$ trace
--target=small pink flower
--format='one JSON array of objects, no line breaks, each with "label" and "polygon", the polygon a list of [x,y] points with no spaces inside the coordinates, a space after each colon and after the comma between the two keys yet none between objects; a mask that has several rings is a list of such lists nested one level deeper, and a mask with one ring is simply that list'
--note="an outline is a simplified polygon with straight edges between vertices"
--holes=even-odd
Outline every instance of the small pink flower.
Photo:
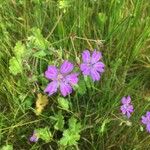
[{"label": "small pink flower", "polygon": [[122,105],[120,109],[122,112],[122,114],[126,115],[129,119],[131,115],[131,112],[132,114],[134,110],[133,109],[133,105],[131,104],[131,100],[130,96],[126,97],[123,97],[121,101],[123,105]]},{"label": "small pink flower", "polygon": [[89,51],[88,50],[84,50],[86,51],[83,51],[82,56],[83,63],[80,66],[81,72],[82,70],[83,75],[86,75],[91,76],[91,77],[93,81],[97,81],[100,80],[100,76],[104,71],[104,69],[105,65],[99,60],[103,57],[102,56],[101,52],[95,50],[92,54],[92,57]]},{"label": "small pink flower", "polygon": [[29,138],[30,142],[37,142],[39,138],[38,137],[35,131],[34,131],[32,136]]},{"label": "small pink flower", "polygon": [[66,60],[65,60],[61,66],[60,69],[59,69],[54,66],[48,66],[48,68],[46,72],[45,73],[45,77],[50,80],[52,81],[48,84],[48,85],[44,91],[45,92],[49,94],[50,95],[54,94],[55,93],[60,89],[60,91],[63,96],[67,96],[67,95],[71,94],[73,89],[72,86],[78,83],[78,73],[71,73],[74,67],[73,64]]},{"label": "small pink flower", "polygon": [[148,111],[145,116],[142,116],[142,118],[141,122],[146,125],[146,129],[148,133],[149,132],[150,134],[150,112]]}]

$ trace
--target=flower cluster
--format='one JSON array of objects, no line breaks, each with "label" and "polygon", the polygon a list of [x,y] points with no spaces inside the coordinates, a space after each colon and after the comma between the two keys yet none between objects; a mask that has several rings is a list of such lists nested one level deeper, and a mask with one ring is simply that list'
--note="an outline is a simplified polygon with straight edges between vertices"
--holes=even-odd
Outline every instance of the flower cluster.
[{"label": "flower cluster", "polygon": [[[55,66],[52,65],[48,66],[48,68],[45,73],[45,77],[49,80],[51,80],[51,81],[43,92],[48,93],[49,96],[55,93],[59,90],[64,97],[72,93],[73,89],[73,86],[77,84],[79,79],[78,78],[79,73],[75,73],[73,72],[74,66],[72,63],[67,60],[65,60],[60,67],[60,69],[59,69]],[[102,56],[101,52],[95,50],[92,54],[92,56],[89,55],[91,55],[89,51],[88,50],[84,50],[82,54],[82,59],[83,63],[80,65],[80,69],[83,75],[90,76],[92,76],[91,77],[93,81],[97,81],[100,80],[100,76],[104,71],[104,69],[105,65],[99,60],[103,57]]]},{"label": "flower cluster", "polygon": [[[48,66],[48,68],[45,73],[45,76],[50,82],[43,92],[48,93],[49,96],[59,91],[64,97],[72,93],[73,91],[73,86],[77,84],[78,84],[80,72],[73,72],[74,68],[74,65],[70,62],[68,60],[64,60],[64,61],[60,67],[61,68],[57,68],[57,67],[52,65]],[[104,71],[105,67],[104,63],[100,61],[102,57],[102,56],[101,52],[94,50],[91,54],[89,50],[85,50],[82,54],[82,63],[81,63],[79,68],[81,72],[84,76],[90,76],[93,81],[97,81],[100,80],[101,75]],[[124,115],[128,118],[130,118],[132,113],[134,112],[134,109],[132,104],[131,103],[131,97],[129,96],[125,97],[124,96],[121,100],[122,105],[121,105],[120,109],[123,115]],[[142,120],[141,122],[145,125],[148,132],[150,132],[150,112],[147,112],[145,116],[142,116]],[[35,142],[39,139],[38,138],[34,132],[32,136],[29,140]]]},{"label": "flower cluster", "polygon": [[[121,100],[122,105],[121,105],[120,109],[122,113],[122,114],[127,116],[127,118],[130,118],[131,117],[131,113],[135,112],[134,111],[133,105],[131,103],[131,97],[129,96],[125,97],[124,96]],[[149,132],[150,134],[150,112],[148,111],[145,116],[142,116],[141,119],[142,124],[146,125],[146,129],[148,133]]]}]

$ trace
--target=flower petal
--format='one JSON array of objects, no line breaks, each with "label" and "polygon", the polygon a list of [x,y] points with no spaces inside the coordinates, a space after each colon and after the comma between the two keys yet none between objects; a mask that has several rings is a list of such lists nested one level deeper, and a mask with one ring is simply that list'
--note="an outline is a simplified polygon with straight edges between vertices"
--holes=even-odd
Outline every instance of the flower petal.
[{"label": "flower petal", "polygon": [[90,66],[89,68],[88,64],[82,63],[80,66],[81,72],[82,70],[83,75],[90,75]]},{"label": "flower petal", "polygon": [[83,51],[82,55],[82,59],[84,63],[89,63],[90,61],[90,52],[88,50],[84,50],[86,51]]},{"label": "flower petal", "polygon": [[143,116],[142,115],[142,120],[140,121],[144,124],[147,124],[148,122],[147,117]]},{"label": "flower petal", "polygon": [[29,140],[31,141],[29,142],[37,142],[38,141],[38,137],[37,137],[34,135],[32,135]]},{"label": "flower petal", "polygon": [[128,111],[133,112],[134,110],[133,109],[133,105],[129,105],[128,107]]},{"label": "flower petal", "polygon": [[66,80],[72,85],[74,85],[78,83],[78,73],[73,73],[71,74],[66,76]]},{"label": "flower petal", "polygon": [[126,97],[128,98],[124,97],[121,99],[122,104],[128,104],[132,101],[131,100],[130,96]]},{"label": "flower petal", "polygon": [[38,137],[36,134],[36,132],[34,131],[32,136],[29,138],[30,142],[37,142],[39,138]]},{"label": "flower petal", "polygon": [[100,75],[95,69],[91,69],[91,73],[90,74],[93,80],[93,81],[97,81],[100,80]]},{"label": "flower petal", "polygon": [[150,134],[150,124],[148,124],[146,125],[146,129]]},{"label": "flower petal", "polygon": [[55,94],[53,93],[57,92],[58,85],[57,81],[53,81],[51,82],[50,82],[44,91],[44,92],[49,94],[50,95]]},{"label": "flower petal", "polygon": [[48,66],[48,68],[46,72],[45,71],[45,76],[47,79],[51,79],[52,80],[56,78],[57,78],[58,71],[56,67],[54,66]]},{"label": "flower petal", "polygon": [[124,105],[122,105],[120,109],[122,113],[122,114],[126,114],[126,108],[125,110]]},{"label": "flower petal", "polygon": [[146,114],[147,117],[150,117],[150,113],[149,110]]},{"label": "flower petal", "polygon": [[102,57],[102,56],[101,52],[95,50],[92,55],[91,63],[93,64],[99,61]]},{"label": "flower petal", "polygon": [[66,60],[65,60],[61,66],[60,71],[62,74],[66,74],[71,72],[72,71],[74,66],[73,65],[73,64]]},{"label": "flower petal", "polygon": [[126,100],[126,104],[127,102],[129,104],[131,101],[131,97],[129,96],[127,96]]},{"label": "flower petal", "polygon": [[102,62],[99,62],[95,63],[93,67],[94,67],[95,70],[101,73],[104,72],[104,66],[105,66]]},{"label": "flower petal", "polygon": [[131,114],[128,110],[127,112],[127,117],[130,118],[131,116]]},{"label": "flower petal", "polygon": [[61,94],[65,97],[66,95],[67,97],[67,95],[72,93],[72,87],[68,84],[64,82],[61,82],[60,87]]}]

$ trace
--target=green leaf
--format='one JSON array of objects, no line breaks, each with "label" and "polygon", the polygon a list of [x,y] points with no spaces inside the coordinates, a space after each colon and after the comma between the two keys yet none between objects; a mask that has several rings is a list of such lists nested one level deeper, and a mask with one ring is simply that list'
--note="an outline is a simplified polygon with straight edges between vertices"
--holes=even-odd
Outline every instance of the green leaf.
[{"label": "green leaf", "polygon": [[144,130],[144,129],[141,125],[140,127],[140,131],[143,132]]},{"label": "green leaf", "polygon": [[68,100],[63,98],[64,97],[60,97],[59,96],[58,101],[59,106],[66,110],[70,109],[69,108],[69,104]]},{"label": "green leaf", "polygon": [[2,147],[1,150],[13,150],[13,146],[11,145],[6,145]]},{"label": "green leaf", "polygon": [[74,133],[69,130],[65,130],[63,134],[63,138],[61,138],[60,143],[61,145],[65,146],[69,146],[76,145],[78,140],[80,139],[80,135],[76,133]]},{"label": "green leaf", "polygon": [[48,45],[48,41],[45,39],[41,33],[41,30],[38,28],[32,28],[32,32],[34,36],[34,44],[37,48],[42,50],[47,49]]},{"label": "green leaf", "polygon": [[102,13],[98,13],[97,20],[98,23],[101,28],[101,31],[104,27],[105,23],[107,19],[107,18],[106,14]]},{"label": "green leaf", "polygon": [[84,79],[80,79],[82,80],[79,80],[78,84],[74,87],[76,88],[78,93],[81,95],[85,94],[86,92],[86,85]]},{"label": "green leaf", "polygon": [[72,132],[76,132],[79,133],[81,129],[81,124],[79,123],[77,123],[77,119],[76,119],[73,117],[72,116],[69,120],[69,128]]},{"label": "green leaf", "polygon": [[47,55],[44,51],[45,50],[41,50],[33,54],[33,56],[39,58],[39,57],[43,57]]},{"label": "green leaf", "polygon": [[87,88],[92,88],[94,86],[94,82],[92,80],[89,76],[84,76],[85,83]]},{"label": "green leaf", "polygon": [[17,59],[16,57],[12,57],[9,61],[9,69],[10,73],[14,74],[12,75],[17,75],[17,74],[22,72],[22,66],[21,59]]},{"label": "green leaf", "polygon": [[58,114],[55,115],[55,120],[57,121],[55,125],[54,126],[55,129],[58,130],[62,131],[64,127],[64,117],[61,112],[60,110],[58,113]]},{"label": "green leaf", "polygon": [[15,46],[14,49],[14,53],[17,58],[20,58],[24,56],[25,52],[25,45],[23,45],[21,41],[18,41]]},{"label": "green leaf", "polygon": [[70,1],[68,0],[60,0],[59,3],[58,7],[60,8],[58,9],[64,9],[70,7],[71,5],[70,6]]},{"label": "green leaf", "polygon": [[27,97],[23,103],[25,110],[29,109],[32,105],[33,103],[33,98],[32,97],[28,97],[28,99]]},{"label": "green leaf", "polygon": [[59,142],[61,144],[59,145],[68,146],[76,145],[78,140],[80,139],[81,125],[81,124],[76,122],[78,121],[73,117],[72,116],[69,120],[69,129],[67,129],[63,132],[63,136],[60,140]]},{"label": "green leaf", "polygon": [[104,24],[105,23],[107,18],[106,14],[102,13],[99,13],[98,16],[101,23]]},{"label": "green leaf", "polygon": [[39,5],[41,2],[41,0],[31,0],[31,2],[33,2],[37,5]]},{"label": "green leaf", "polygon": [[35,130],[39,138],[40,138],[46,142],[48,142],[52,140],[52,135],[48,127],[44,127],[46,128],[40,128]]}]

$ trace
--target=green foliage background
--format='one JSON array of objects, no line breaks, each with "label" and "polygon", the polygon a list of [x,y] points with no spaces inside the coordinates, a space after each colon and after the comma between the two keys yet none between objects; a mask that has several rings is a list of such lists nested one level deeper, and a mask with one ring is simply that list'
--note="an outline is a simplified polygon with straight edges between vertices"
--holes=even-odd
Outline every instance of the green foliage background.
[{"label": "green foliage background", "polygon": [[[150,110],[150,19],[150,1],[146,0],[4,0],[0,0],[0,96],[0,146],[4,145],[11,144],[15,150],[42,149],[40,150],[51,149],[72,149],[107,150],[111,149],[118,150],[145,150],[150,149],[150,136],[141,125],[140,118],[146,111]],[[97,49],[103,52],[103,61],[106,66],[106,71],[102,76],[100,81],[93,85],[90,81],[85,83],[83,78],[79,84],[78,91],[67,98],[68,103],[57,101],[57,96],[53,96],[49,97],[49,104],[40,116],[35,116],[34,111],[37,93],[42,93],[48,81],[44,78],[43,74],[49,64],[60,65],[63,59],[69,59],[77,65],[80,61],[81,52],[85,49]],[[52,132],[53,139],[49,142],[40,140],[36,145],[29,142],[29,138],[35,128],[43,128],[48,126]],[[125,95],[131,96],[135,111],[129,122],[120,114],[120,100]],[[66,136],[73,134],[75,139],[80,141],[69,141]],[[62,147],[60,147],[60,142],[77,143]],[[70,117],[75,123],[73,129],[69,125]],[[54,126],[56,130],[51,129]],[[82,132],[79,134],[74,132]],[[59,117],[62,121],[60,123]],[[12,148],[11,146],[5,146]],[[64,138],[60,140],[64,136]]]}]

